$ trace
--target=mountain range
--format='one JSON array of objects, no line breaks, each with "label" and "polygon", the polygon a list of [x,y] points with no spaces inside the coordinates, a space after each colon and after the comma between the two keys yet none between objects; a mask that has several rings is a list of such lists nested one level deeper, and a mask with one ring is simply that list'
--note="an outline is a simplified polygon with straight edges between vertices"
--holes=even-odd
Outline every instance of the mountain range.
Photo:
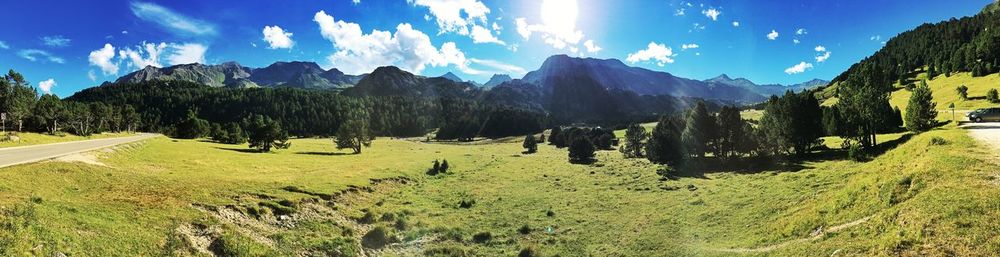
[{"label": "mountain range", "polygon": [[[325,70],[313,62],[277,62],[263,68],[247,68],[233,61],[216,65],[188,64],[160,68],[149,66],[119,78],[113,83],[135,83],[154,80],[181,80],[195,82],[214,87],[247,88],[260,87],[286,87],[310,89],[329,89],[344,90],[350,94],[371,95],[397,95],[436,96],[443,93],[454,95],[453,90],[489,90],[515,80],[508,75],[497,74],[484,84],[464,80],[450,72],[438,77],[430,78],[411,74],[394,67],[381,67],[371,73],[380,75],[366,81],[368,74],[358,75],[348,75],[336,69]],[[631,92],[639,95],[689,97],[733,103],[754,103],[764,101],[769,96],[783,93],[787,90],[799,91],[827,84],[824,80],[816,80],[794,85],[759,85],[742,77],[734,79],[724,74],[718,77],[702,81],[678,77],[666,72],[661,72],[629,66],[616,59],[575,58],[564,55],[556,55],[548,58],[539,69],[529,72],[517,83],[534,85],[545,94],[552,94],[555,89],[567,86],[561,84],[586,82],[601,90]],[[465,91],[462,95],[474,95]]]}]

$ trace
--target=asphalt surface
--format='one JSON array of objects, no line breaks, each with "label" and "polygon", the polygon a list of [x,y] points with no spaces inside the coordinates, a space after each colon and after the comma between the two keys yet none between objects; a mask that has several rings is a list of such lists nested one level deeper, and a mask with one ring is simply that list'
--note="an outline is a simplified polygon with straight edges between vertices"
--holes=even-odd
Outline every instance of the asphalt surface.
[{"label": "asphalt surface", "polygon": [[0,148],[0,168],[52,159],[77,153],[93,151],[122,144],[134,142],[151,138],[158,136],[158,134],[140,134],[135,136],[115,138],[100,139],[68,142],[20,147]]},{"label": "asphalt surface", "polygon": [[991,146],[1000,153],[1000,122],[983,122],[981,123],[965,123],[960,126],[968,131],[969,135]]}]

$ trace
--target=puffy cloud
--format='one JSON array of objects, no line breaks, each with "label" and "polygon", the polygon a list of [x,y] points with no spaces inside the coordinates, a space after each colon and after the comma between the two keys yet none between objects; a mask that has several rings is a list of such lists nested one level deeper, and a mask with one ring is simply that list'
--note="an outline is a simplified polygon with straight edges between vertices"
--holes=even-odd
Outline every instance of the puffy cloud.
[{"label": "puffy cloud", "polygon": [[56,82],[55,80],[50,78],[50,79],[42,81],[38,83],[38,87],[46,94],[51,94],[51,89],[58,84]]},{"label": "puffy cloud", "polygon": [[435,19],[440,31],[439,33],[455,32],[462,35],[467,35],[470,30],[469,26],[478,22],[487,23],[487,15],[491,11],[485,4],[478,0],[406,0],[414,5],[427,7],[432,15]]},{"label": "puffy cloud", "polygon": [[[543,0],[541,4],[543,23],[539,24],[529,24],[525,18],[515,18],[515,23],[518,33],[526,40],[530,40],[531,35],[536,33],[541,35],[542,41],[557,49],[571,49],[575,47],[579,50],[579,44],[584,37],[584,33],[576,28],[576,25],[578,4],[576,0]],[[546,17],[551,15],[544,15],[553,13],[565,13],[565,17]]]},{"label": "puffy cloud", "polygon": [[494,36],[490,30],[484,27],[477,25],[472,26],[471,36],[474,43],[494,43],[502,45],[506,45],[506,43],[500,40]]},{"label": "puffy cloud", "polygon": [[738,21],[733,21],[732,24],[735,27],[740,27],[741,23]]},{"label": "puffy cloud", "polygon": [[593,40],[588,40],[584,42],[584,45],[588,53],[595,53],[600,51],[604,49],[594,43]]},{"label": "puffy cloud", "polygon": [[719,10],[714,8],[710,8],[702,11],[702,14],[711,19],[714,21],[717,21],[718,16],[719,16],[723,13]]},{"label": "puffy cloud", "polygon": [[820,52],[824,52],[828,50],[824,47],[825,46],[820,45],[814,48],[815,51]]},{"label": "puffy cloud", "polygon": [[55,35],[57,36],[45,36],[41,38],[40,38],[43,44],[47,46],[54,47],[65,47],[70,45],[71,41],[71,40],[60,35]]},{"label": "puffy cloud", "polygon": [[65,60],[62,58],[54,55],[46,51],[37,49],[26,49],[18,52],[18,55],[23,58],[33,62],[40,61],[44,62],[46,61],[60,64],[64,64]]},{"label": "puffy cloud", "polygon": [[680,8],[675,11],[674,16],[683,16],[687,13],[684,12],[687,11],[683,8]]},{"label": "puffy cloud", "polygon": [[807,30],[803,28],[800,28],[796,30],[795,34],[798,35],[803,35],[808,34]]},{"label": "puffy cloud", "polygon": [[800,43],[800,40],[798,39],[794,39],[792,40],[794,45],[795,43],[796,45]]},{"label": "puffy cloud", "polygon": [[143,20],[154,23],[180,34],[202,36],[217,35],[215,25],[201,20],[192,18],[175,12],[162,6],[153,3],[143,2],[132,2],[130,8],[134,15]]},{"label": "puffy cloud", "polygon": [[813,68],[813,64],[805,62],[800,62],[800,63],[788,68],[784,70],[784,72],[790,75],[801,73],[805,72],[805,71]]},{"label": "puffy cloud", "polygon": [[771,32],[767,34],[767,38],[770,40],[775,40],[779,37],[779,33],[774,30],[771,31]]},{"label": "puffy cloud", "polygon": [[697,44],[691,43],[693,44],[683,44],[682,46],[682,50],[693,49],[695,49],[701,47]]},{"label": "puffy cloud", "polygon": [[823,52],[823,53],[815,57],[815,60],[818,62],[824,62],[831,57],[831,52],[826,51],[828,52]]},{"label": "puffy cloud", "polygon": [[87,74],[88,77],[91,81],[96,82],[97,78],[96,74],[95,74],[94,70],[89,70]]},{"label": "puffy cloud", "polygon": [[426,66],[440,67],[454,65],[464,72],[472,74],[479,72],[468,67],[468,61],[460,50],[453,42],[444,43],[439,50],[431,42],[429,36],[405,23],[397,25],[395,33],[386,31],[374,30],[369,34],[364,34],[359,24],[335,20],[333,16],[328,15],[323,11],[319,11],[314,16],[314,21],[319,25],[322,36],[331,41],[336,51],[326,59],[346,73],[359,74],[370,72],[380,66],[393,65],[405,70],[420,74]]},{"label": "puffy cloud", "polygon": [[[135,70],[143,68],[147,66],[160,67],[164,66],[162,60],[166,60],[166,64],[173,65],[196,63],[205,63],[204,57],[207,50],[207,46],[195,43],[150,43],[144,42],[139,45],[132,47],[124,47],[119,49],[116,56],[115,46],[106,43],[101,49],[91,51],[88,59],[91,66],[95,66],[101,69],[105,76],[117,74],[120,69],[123,62],[125,66],[128,70]],[[95,74],[88,74],[92,80],[96,80]]]},{"label": "puffy cloud", "polygon": [[0,42],[0,49],[7,49],[11,48],[5,43],[7,42],[1,41]]},{"label": "puffy cloud", "polygon": [[650,42],[645,50],[643,49],[627,56],[626,60],[631,63],[644,62],[652,60],[655,60],[657,65],[661,67],[668,63],[673,63],[675,54],[673,53],[671,48],[666,46],[663,44],[658,44],[654,42]]},{"label": "puffy cloud", "polygon": [[207,51],[207,47],[201,44],[191,43],[184,44],[168,44],[173,51],[167,55],[167,60],[170,65],[188,64],[195,63],[205,63],[205,54]]},{"label": "puffy cloud", "polygon": [[115,56],[115,48],[110,44],[105,44],[103,48],[90,52],[88,59],[91,66],[96,66],[101,69],[104,75],[108,75],[117,74],[119,69],[118,63],[113,63],[112,60]]},{"label": "puffy cloud", "polygon": [[289,49],[294,46],[294,42],[291,38],[293,35],[293,33],[287,32],[283,30],[283,29],[276,25],[277,26],[265,26],[263,30],[263,40],[269,43],[269,49]]},{"label": "puffy cloud", "polygon": [[360,4],[361,0],[352,0],[352,3],[355,4]]}]

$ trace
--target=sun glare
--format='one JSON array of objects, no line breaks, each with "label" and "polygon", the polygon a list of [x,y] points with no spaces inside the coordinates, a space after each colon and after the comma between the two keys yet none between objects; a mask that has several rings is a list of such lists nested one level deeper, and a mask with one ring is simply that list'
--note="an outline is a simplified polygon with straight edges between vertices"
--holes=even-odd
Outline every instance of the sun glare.
[{"label": "sun glare", "polygon": [[578,13],[578,4],[576,0],[543,0],[541,8],[541,14],[543,21],[548,27],[558,31],[571,31],[575,29]]}]

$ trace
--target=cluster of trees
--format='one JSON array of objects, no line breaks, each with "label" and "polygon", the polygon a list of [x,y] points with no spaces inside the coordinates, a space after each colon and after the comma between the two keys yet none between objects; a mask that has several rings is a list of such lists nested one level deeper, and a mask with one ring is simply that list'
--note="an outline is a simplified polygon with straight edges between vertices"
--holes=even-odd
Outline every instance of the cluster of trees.
[{"label": "cluster of trees", "polygon": [[37,90],[29,84],[23,76],[15,71],[11,70],[0,78],[0,113],[4,114],[5,118],[2,126],[5,131],[24,131],[41,132],[53,134],[68,132],[84,136],[88,136],[95,133],[111,132],[136,131],[141,123],[141,118],[136,109],[129,105],[113,105],[101,103],[86,103],[60,100],[57,96],[50,94],[39,95]]},{"label": "cluster of trees", "polygon": [[710,114],[704,103],[699,103],[682,116],[663,116],[651,132],[647,133],[644,128],[636,124],[631,125],[626,129],[625,138],[625,144],[620,150],[626,158],[639,158],[644,157],[655,163],[676,165],[686,159],[697,157],[705,157],[708,152],[717,157],[728,160],[765,153],[764,141],[759,138],[765,135],[762,128],[755,128],[750,120],[743,119],[740,115],[740,109],[732,106],[724,106],[717,115]]},{"label": "cluster of trees", "polygon": [[116,106],[133,105],[142,118],[142,130],[174,135],[178,124],[190,120],[186,113],[192,109],[198,110],[197,117],[211,124],[239,123],[243,117],[258,114],[276,119],[293,136],[336,136],[341,126],[354,117],[363,117],[369,132],[375,136],[408,137],[423,136],[437,128],[439,139],[470,139],[477,136],[500,137],[523,135],[540,132],[546,123],[545,116],[542,112],[499,105],[485,104],[469,99],[449,97],[363,96],[345,96],[333,91],[312,90],[289,88],[266,88],[244,89],[214,88],[191,82],[179,81],[150,81],[136,84],[108,84],[84,90],[67,99],[78,102],[98,102]]},{"label": "cluster of trees", "polygon": [[871,80],[897,82],[905,84],[915,70],[925,69],[932,78],[940,74],[949,75],[956,72],[971,72],[973,76],[983,76],[1000,71],[1000,31],[994,28],[1000,27],[1000,12],[984,12],[975,16],[958,19],[953,18],[947,21],[934,24],[924,24],[912,30],[900,34],[887,42],[883,48],[870,57],[854,65],[836,78],[834,82],[846,81],[849,76],[867,73],[862,69],[878,70],[883,72],[866,74]]},{"label": "cluster of trees", "polygon": [[586,127],[569,127],[565,128],[558,126],[551,129],[549,137],[549,143],[559,148],[569,147],[569,158],[571,163],[591,163],[595,161],[594,156],[595,150],[613,150],[618,143],[613,130],[596,127],[592,128]]}]

